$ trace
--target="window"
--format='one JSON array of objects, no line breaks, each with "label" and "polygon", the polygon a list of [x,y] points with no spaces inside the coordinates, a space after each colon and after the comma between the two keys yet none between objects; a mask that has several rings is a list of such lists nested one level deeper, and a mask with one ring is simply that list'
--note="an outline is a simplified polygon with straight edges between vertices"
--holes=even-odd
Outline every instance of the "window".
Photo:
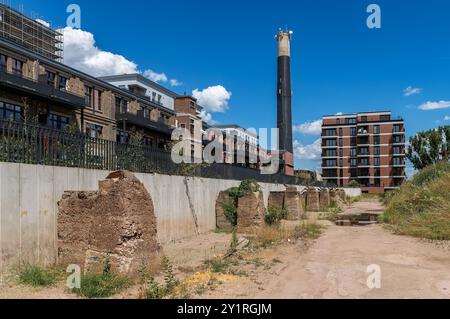
[{"label": "window", "polygon": [[46,73],[46,81],[47,85],[54,87],[55,87],[56,74],[54,72],[48,71]]},{"label": "window", "polygon": [[337,154],[336,150],[326,150],[325,153],[325,157],[336,157],[337,155]]},{"label": "window", "polygon": [[115,103],[116,113],[122,113],[122,99],[119,97],[115,97]]},{"label": "window", "polygon": [[374,145],[379,145],[380,143],[380,136],[374,136]]},{"label": "window", "polygon": [[356,167],[357,165],[357,159],[351,159],[350,162],[351,167]]},{"label": "window", "polygon": [[339,130],[339,136],[343,136],[343,130],[341,127]]},{"label": "window", "polygon": [[146,135],[143,139],[143,142],[145,146],[149,147],[153,147],[154,145],[154,139],[151,137],[147,137]]},{"label": "window", "polygon": [[394,155],[398,155],[402,154],[401,149],[401,147],[397,146],[393,148],[393,153]]},{"label": "window", "polygon": [[368,117],[366,116],[362,116],[361,119],[362,122],[367,122],[368,121]]},{"label": "window", "polygon": [[325,145],[328,147],[332,147],[337,146],[337,141],[335,140],[326,140]]},{"label": "window", "polygon": [[161,105],[162,105],[162,96],[160,95],[158,95],[158,99],[157,103]]},{"label": "window", "polygon": [[92,107],[93,98],[92,97],[93,93],[93,89],[91,87],[87,86],[85,86],[85,100],[86,106],[91,107]]},{"label": "window", "polygon": [[127,132],[120,130],[118,130],[117,133],[117,142],[120,143],[126,143],[128,142],[128,138],[129,136]]},{"label": "window", "polygon": [[5,55],[1,54],[0,55],[0,67],[1,71],[5,71],[6,73],[7,67],[7,57]]},{"label": "window", "polygon": [[380,134],[380,127],[381,126],[378,125],[374,126],[374,134]]},{"label": "window", "polygon": [[102,137],[102,133],[103,127],[95,124],[89,123],[86,126],[86,135],[87,133],[88,137],[95,138],[100,138]]},{"label": "window", "polygon": [[365,147],[366,148],[361,148],[360,151],[360,155],[369,155],[369,148]]},{"label": "window", "polygon": [[62,91],[67,91],[68,84],[68,80],[67,78],[63,76],[59,76],[58,87],[59,90]]},{"label": "window", "polygon": [[19,60],[13,58],[12,61],[12,73],[15,75],[22,76],[23,62]]},{"label": "window", "polygon": [[49,117],[49,126],[54,129],[63,130],[67,127],[69,123],[69,119],[68,117],[55,114],[51,113]]},{"label": "window", "polygon": [[380,154],[380,147],[375,147],[374,150],[374,155],[379,156]]},{"label": "window", "polygon": [[352,125],[357,123],[357,120],[354,118],[347,118],[346,120],[346,124],[348,125]]},{"label": "window", "polygon": [[380,117],[380,121],[384,122],[386,121],[390,121],[391,118],[390,115],[381,115]]},{"label": "window", "polygon": [[375,157],[374,160],[374,166],[380,166],[380,158],[379,157]]},{"label": "window", "polygon": [[156,100],[156,92],[152,92],[152,101],[155,102]]},{"label": "window", "polygon": [[357,134],[357,128],[353,127],[350,129],[350,135],[352,136],[356,136]]},{"label": "window", "polygon": [[21,107],[16,105],[11,104],[2,102],[0,102],[0,118],[3,119],[7,119],[19,122],[22,121]]},{"label": "window", "polygon": [[394,133],[398,133],[402,132],[401,125],[394,125],[393,133],[394,131]]},{"label": "window", "polygon": [[402,136],[396,135],[395,137],[394,135],[393,142],[394,143],[403,143],[403,140]]},{"label": "window", "polygon": [[350,153],[351,153],[350,156],[352,157],[356,157],[357,155],[357,149],[355,148],[351,148]]},{"label": "window", "polygon": [[380,177],[381,176],[381,172],[380,168],[375,168],[374,173],[375,177]]},{"label": "window", "polygon": [[100,111],[102,110],[102,91],[97,91],[97,110]]},{"label": "window", "polygon": [[[339,166],[342,167],[343,167],[343,159],[340,159],[339,162]],[[341,171],[341,177],[343,175]]]},{"label": "window", "polygon": [[338,124],[339,126],[340,122],[340,119],[338,119],[340,118],[336,119],[336,124]]},{"label": "window", "polygon": [[340,157],[343,157],[343,150],[342,147],[339,151]]},{"label": "window", "polygon": [[394,158],[393,160],[393,164],[397,166],[402,165],[403,165],[403,163],[402,158]]},{"label": "window", "polygon": [[326,163],[326,167],[336,167],[337,165],[337,160],[327,160]]},{"label": "window", "polygon": [[328,136],[336,136],[337,131],[335,130],[337,129],[328,129],[325,131],[325,135]]},{"label": "window", "polygon": [[364,158],[360,160],[360,165],[365,166],[369,166],[369,160],[368,158]]},{"label": "window", "polygon": [[339,140],[339,146],[342,147],[343,145],[343,140],[341,137]]}]

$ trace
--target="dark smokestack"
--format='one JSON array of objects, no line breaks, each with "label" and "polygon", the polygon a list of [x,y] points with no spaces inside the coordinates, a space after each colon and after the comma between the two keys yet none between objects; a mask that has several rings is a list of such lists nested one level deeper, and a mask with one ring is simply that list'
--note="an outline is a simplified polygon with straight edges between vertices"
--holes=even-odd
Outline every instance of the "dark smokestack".
[{"label": "dark smokestack", "polygon": [[278,120],[279,138],[279,145],[280,151],[284,152],[293,153],[292,121],[292,108],[291,104],[292,94],[291,84],[290,63],[290,44],[292,31],[281,31],[277,34],[278,48],[278,75],[277,82],[278,80],[277,101]]}]

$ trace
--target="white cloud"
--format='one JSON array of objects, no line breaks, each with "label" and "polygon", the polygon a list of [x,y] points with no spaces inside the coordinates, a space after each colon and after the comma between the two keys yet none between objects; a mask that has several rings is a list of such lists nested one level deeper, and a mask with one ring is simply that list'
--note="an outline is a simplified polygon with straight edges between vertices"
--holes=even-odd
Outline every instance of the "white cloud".
[{"label": "white cloud", "polygon": [[443,101],[435,102],[429,101],[419,106],[418,108],[425,111],[432,110],[443,109],[450,108],[450,101],[446,101],[442,100]]},{"label": "white cloud", "polygon": [[170,85],[174,87],[180,86],[183,84],[176,79],[171,79],[170,81]]},{"label": "white cloud", "polygon": [[322,120],[317,120],[317,121],[302,123],[304,124],[297,125],[293,127],[293,131],[296,133],[300,133],[306,135],[320,135],[322,130]]},{"label": "white cloud", "polygon": [[95,41],[93,34],[79,29],[74,29],[70,27],[67,27],[61,30],[64,35],[64,63],[81,71],[89,74],[93,76],[101,76],[130,73],[138,73],[137,64],[120,55],[104,51],[97,47]]},{"label": "white cloud", "polygon": [[298,141],[294,141],[294,149],[295,157],[301,160],[320,160],[322,151],[322,143],[321,139],[317,139],[313,144],[308,145],[304,145]]},{"label": "white cloud", "polygon": [[209,124],[209,125],[213,125],[217,124],[217,121],[214,120],[212,114],[207,112],[204,110],[202,110],[200,115],[203,121]]},{"label": "white cloud", "polygon": [[450,115],[449,117],[448,115],[444,117],[445,122],[446,121],[450,121]]},{"label": "white cloud", "polygon": [[155,82],[167,82],[168,80],[168,78],[165,73],[159,73],[155,72],[152,70],[148,70],[144,71],[143,75],[149,79]]},{"label": "white cloud", "polygon": [[201,91],[198,89],[192,90],[192,96],[197,99],[198,104],[204,107],[206,112],[215,113],[217,112],[222,113],[229,109],[229,101],[232,95],[232,93],[228,91],[221,85],[216,86],[212,86],[205,89]]},{"label": "white cloud", "polygon": [[[78,29],[74,29],[70,27],[58,30],[64,34],[64,63],[76,69],[96,77],[111,75],[126,74],[140,73],[144,76],[155,82],[168,82],[169,80],[165,73],[158,73],[152,70],[139,71],[137,64],[121,55],[102,50],[96,46],[96,42],[93,34],[89,32]],[[177,86],[181,84],[177,79],[171,79],[169,83],[173,86]]]},{"label": "white cloud", "polygon": [[421,94],[423,90],[422,88],[414,88],[410,86],[408,86],[403,92],[405,97],[413,96],[411,95]]}]

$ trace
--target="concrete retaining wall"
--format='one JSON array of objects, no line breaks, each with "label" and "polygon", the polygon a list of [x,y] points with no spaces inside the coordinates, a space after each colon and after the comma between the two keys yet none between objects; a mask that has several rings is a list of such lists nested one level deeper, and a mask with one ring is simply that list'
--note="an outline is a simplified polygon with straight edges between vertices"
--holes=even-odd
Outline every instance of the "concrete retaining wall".
[{"label": "concrete retaining wall", "polygon": [[[57,257],[57,204],[65,191],[93,191],[98,190],[98,181],[105,179],[110,172],[97,170],[5,163],[0,163],[0,271],[23,262],[45,265],[53,264]],[[159,241],[163,243],[192,236],[214,230],[216,226],[215,213],[215,202],[218,196],[219,192],[239,185],[240,181],[197,178],[189,178],[177,176],[142,174],[136,174],[150,193],[154,203],[158,226],[158,233]],[[266,208],[268,203],[268,199],[270,191],[283,191],[287,188],[283,185],[259,183],[263,192]],[[304,188],[297,186],[299,192]]]},{"label": "concrete retaining wall", "polygon": [[361,188],[344,188],[344,189],[346,196],[354,198],[354,197],[358,197],[362,195],[362,191]]}]

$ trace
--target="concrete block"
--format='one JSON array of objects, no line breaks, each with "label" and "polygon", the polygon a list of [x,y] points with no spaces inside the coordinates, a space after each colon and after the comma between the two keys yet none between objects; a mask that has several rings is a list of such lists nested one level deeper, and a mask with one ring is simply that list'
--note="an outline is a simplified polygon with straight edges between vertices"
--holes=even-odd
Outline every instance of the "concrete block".
[{"label": "concrete block", "polygon": [[315,212],[321,211],[320,210],[320,193],[318,189],[314,188],[308,188],[307,193],[307,206],[306,211]]},{"label": "concrete block", "polygon": [[112,270],[126,275],[137,276],[142,267],[150,271],[154,270],[160,266],[160,247],[157,241],[156,219],[152,199],[142,183],[129,172],[114,172],[105,180],[99,182],[99,191],[87,192],[66,192],[59,203],[58,224],[58,251],[59,263],[63,266],[70,264],[77,264],[83,267],[85,271],[101,272],[103,268],[106,258],[110,259]]},{"label": "concrete block", "polygon": [[268,200],[268,208],[273,208],[278,210],[282,210],[285,206],[285,193],[284,191],[282,192],[270,192]]},{"label": "concrete block", "polygon": [[264,197],[262,192],[249,193],[243,197],[239,198],[238,203],[237,216],[238,229],[243,230],[251,228],[256,228],[260,227],[264,225],[265,219],[266,209],[264,203]]},{"label": "concrete block", "polygon": [[326,210],[327,209],[331,206],[330,193],[329,189],[328,188],[324,188],[320,190],[320,206],[322,210]]},{"label": "concrete block", "polygon": [[301,195],[300,192],[298,192],[296,188],[289,188],[286,190],[285,197],[285,203],[284,207],[287,211],[288,215],[287,219],[290,220],[297,220],[301,219],[304,212]]}]

